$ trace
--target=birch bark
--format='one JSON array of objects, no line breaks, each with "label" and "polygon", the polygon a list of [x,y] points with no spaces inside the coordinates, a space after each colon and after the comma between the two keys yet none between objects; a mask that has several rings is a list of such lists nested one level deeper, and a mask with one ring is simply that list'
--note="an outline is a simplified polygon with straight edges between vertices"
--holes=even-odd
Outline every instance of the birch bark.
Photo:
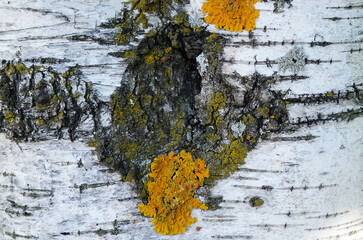
[{"label": "birch bark", "polygon": [[[283,13],[273,13],[274,2],[268,1],[256,4],[256,8],[261,10],[254,34],[242,33],[237,34],[215,29],[211,26],[209,30],[224,34],[230,41],[225,47],[224,73],[229,74],[236,72],[243,76],[257,72],[268,75],[279,71],[276,61],[296,45],[301,47],[311,61],[296,75],[288,71],[275,86],[276,90],[289,90],[287,97],[296,102],[289,105],[289,120],[292,126],[299,126],[297,131],[279,133],[259,142],[258,146],[248,154],[244,165],[232,176],[219,182],[212,190],[213,195],[223,197],[220,209],[213,211],[193,211],[198,220],[186,233],[172,237],[181,239],[363,239],[363,117],[358,117],[350,121],[329,121],[330,117],[352,109],[361,112],[362,102],[349,98],[333,101],[321,101],[328,92],[339,93],[353,92],[363,84],[362,35],[362,3],[358,0],[342,0],[300,1],[294,0],[291,8],[285,8]],[[131,189],[130,183],[121,182],[119,175],[100,165],[85,141],[51,140],[33,143],[16,143],[0,133],[0,238],[69,239],[170,239],[154,233],[152,223],[138,212],[137,205],[140,201]],[[113,30],[97,27],[111,17],[123,6],[120,0],[13,0],[0,2],[0,55],[2,59],[11,60],[20,58],[26,63],[53,61],[51,66],[62,71],[69,66],[79,65],[86,81],[93,83],[102,100],[107,101],[120,82],[126,64],[122,59],[113,57],[108,53],[123,50],[119,45],[102,45],[102,40],[107,40]],[[192,0],[189,7],[190,16],[201,18],[201,0]],[[256,195],[265,202],[261,207],[251,207],[248,200]]]}]

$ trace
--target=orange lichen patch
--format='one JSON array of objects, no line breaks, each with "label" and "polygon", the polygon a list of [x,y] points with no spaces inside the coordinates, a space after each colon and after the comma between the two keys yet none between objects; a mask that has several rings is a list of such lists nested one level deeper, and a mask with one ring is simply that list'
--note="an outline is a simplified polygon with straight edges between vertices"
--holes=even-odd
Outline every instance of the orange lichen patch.
[{"label": "orange lichen patch", "polygon": [[204,179],[209,177],[209,170],[206,166],[204,161],[199,158],[193,161],[191,154],[183,150],[180,155],[174,156],[174,152],[170,152],[169,156],[163,155],[155,158],[151,166],[151,172],[148,176],[155,181],[149,181],[148,186],[149,196],[147,205],[139,204],[139,211],[146,216],[153,217],[152,221],[154,225],[155,231],[161,234],[168,235],[179,234],[185,232],[187,227],[196,222],[196,218],[191,218],[190,215],[194,208],[199,208],[203,210],[207,210],[207,206],[202,203],[199,199],[194,198],[194,190],[203,185]]},{"label": "orange lichen patch", "polygon": [[207,2],[204,2],[202,6],[203,14],[209,13],[205,18],[205,22],[212,24],[215,24],[216,28],[223,28],[228,31],[237,32],[235,31],[242,32],[244,28],[246,31],[250,31],[254,29],[256,20],[259,16],[259,11],[254,8],[254,4],[259,0],[207,0]]}]

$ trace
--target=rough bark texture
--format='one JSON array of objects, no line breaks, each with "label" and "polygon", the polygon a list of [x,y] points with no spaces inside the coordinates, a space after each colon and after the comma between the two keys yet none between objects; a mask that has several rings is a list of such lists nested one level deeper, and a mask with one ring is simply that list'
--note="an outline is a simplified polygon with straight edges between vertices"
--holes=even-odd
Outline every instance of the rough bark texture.
[{"label": "rough bark texture", "polygon": [[[135,192],[135,184],[123,181],[134,177],[138,190],[142,189],[149,164],[155,155],[166,154],[171,150],[196,149],[215,175],[210,183],[197,191],[197,196],[214,210],[193,212],[199,221],[176,239],[363,239],[363,226],[362,75],[362,28],[360,23],[363,7],[359,1],[266,1],[256,4],[260,17],[253,32],[230,33],[209,27],[196,34],[185,34],[187,27],[176,24],[155,28],[156,33],[137,43],[136,58],[127,61],[120,57],[132,46],[117,46],[109,19],[122,8],[121,2],[113,0],[35,1],[18,0],[0,3],[0,52],[2,60],[0,90],[0,125],[3,132],[0,137],[0,238],[67,239],[163,239],[154,230],[149,218],[142,217],[137,208],[141,196]],[[194,0],[186,8],[191,20],[200,23],[202,1]],[[231,156],[244,147],[238,161],[224,162],[224,154]],[[219,37],[223,36],[223,52],[216,50]],[[93,143],[99,150],[88,147],[88,140],[96,135]],[[157,58],[149,59],[150,53],[162,54]],[[104,163],[120,172],[105,168]],[[303,50],[292,50],[296,45]],[[217,39],[213,32],[220,34]]]}]

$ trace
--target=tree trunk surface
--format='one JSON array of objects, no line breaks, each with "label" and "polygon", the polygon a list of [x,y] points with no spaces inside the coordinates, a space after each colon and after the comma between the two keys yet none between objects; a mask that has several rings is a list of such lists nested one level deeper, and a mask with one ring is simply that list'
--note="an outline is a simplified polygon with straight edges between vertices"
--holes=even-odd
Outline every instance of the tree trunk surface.
[{"label": "tree trunk surface", "polygon": [[[268,139],[260,140],[256,148],[248,153],[244,163],[231,177],[219,181],[212,190],[212,195],[224,197],[219,209],[207,211],[194,210],[192,214],[198,220],[185,233],[171,237],[178,239],[363,239],[363,116],[346,120],[337,119],[324,121],[324,117],[362,109],[362,102],[349,98],[338,101],[314,101],[310,103],[298,102],[288,105],[289,123],[299,125],[299,129],[293,132],[274,133]],[[54,139],[36,142],[15,142],[0,133],[0,239],[170,239],[154,232],[150,219],[143,216],[138,209],[139,200],[130,183],[121,181],[121,176],[100,164],[94,153],[94,148],[88,146],[86,139],[78,139],[74,141]],[[210,26],[209,30],[223,34],[230,41],[225,45],[223,71],[227,74],[237,73],[243,77],[257,72],[271,76],[278,69],[277,60],[295,46],[302,47],[309,60],[304,69],[297,75],[286,73],[290,78],[275,85],[276,91],[287,91],[287,98],[323,99],[328,92],[354,92],[363,82],[363,62],[361,50],[363,45],[362,2],[358,0],[340,0],[302,1],[294,0],[290,8],[285,4],[284,12],[275,14],[273,1],[259,2],[256,6],[260,13],[253,36],[256,41],[251,45],[249,33],[229,33]],[[101,40],[106,40],[115,30],[98,27],[112,17],[123,7],[120,0],[12,0],[0,2],[0,57],[6,60],[20,59],[27,64],[38,63],[47,58],[54,60],[52,68],[63,71],[70,66],[79,65],[85,82],[92,82],[101,100],[107,101],[120,83],[127,64],[122,58],[117,58],[108,53],[123,50],[124,46],[103,44]],[[201,19],[201,0],[191,0],[188,8],[191,16]],[[256,196],[265,201],[261,207],[250,206],[249,199]],[[89,37],[80,41],[81,35]]]}]

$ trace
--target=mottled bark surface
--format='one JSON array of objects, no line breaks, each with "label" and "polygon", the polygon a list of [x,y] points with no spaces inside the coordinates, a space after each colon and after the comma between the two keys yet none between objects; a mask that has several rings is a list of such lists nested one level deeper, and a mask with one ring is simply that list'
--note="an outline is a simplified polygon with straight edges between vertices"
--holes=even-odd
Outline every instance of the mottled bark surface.
[{"label": "mottled bark surface", "polygon": [[[363,180],[362,55],[361,1],[266,1],[256,4],[260,17],[252,33],[229,33],[209,26],[204,35],[178,35],[183,47],[175,46],[161,35],[140,43],[138,61],[119,58],[131,47],[117,45],[108,21],[122,8],[122,2],[113,0],[33,1],[19,0],[0,2],[0,52],[2,60],[0,88],[0,125],[3,132],[0,136],[0,239],[169,239],[155,233],[150,219],[141,215],[136,207],[141,201],[135,190],[135,183],[125,182],[128,174],[139,174],[146,169],[128,167],[133,163],[149,164],[154,154],[167,154],[170,150],[196,149],[215,173],[222,169],[232,175],[198,190],[197,197],[210,204],[215,210],[192,212],[198,221],[183,234],[172,237],[178,239],[363,239]],[[218,165],[219,148],[235,146],[232,142],[249,137],[245,144],[249,151],[243,165]],[[147,66],[146,61],[152,47],[165,48],[164,42],[173,46],[172,57],[158,58],[163,64]],[[207,38],[214,32],[224,37],[222,55],[212,54]],[[201,0],[194,0],[185,8],[194,22],[201,17]],[[103,152],[88,146],[88,140],[96,136],[101,139]],[[292,57],[287,53],[297,45],[305,54]],[[127,113],[127,117],[114,115],[117,104]],[[117,168],[123,175],[106,167],[104,163]],[[174,27],[163,32],[176,32]]]}]

